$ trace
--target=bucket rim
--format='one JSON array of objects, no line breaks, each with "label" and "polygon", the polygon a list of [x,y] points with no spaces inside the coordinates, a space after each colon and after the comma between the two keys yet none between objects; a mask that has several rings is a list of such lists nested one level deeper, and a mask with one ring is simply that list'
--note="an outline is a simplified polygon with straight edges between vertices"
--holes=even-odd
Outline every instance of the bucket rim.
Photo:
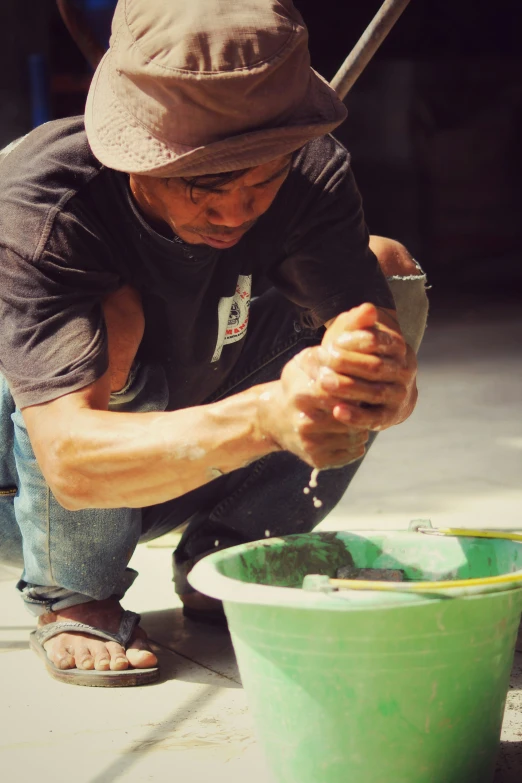
[{"label": "bucket rim", "polygon": [[[218,564],[226,558],[234,558],[248,550],[272,546],[277,542],[283,543],[293,536],[289,535],[262,539],[228,548],[210,554],[198,561],[188,575],[188,582],[198,591],[227,603],[273,606],[304,609],[316,609],[337,611],[375,610],[413,606],[444,600],[470,598],[496,593],[511,592],[522,589],[522,569],[503,575],[513,578],[495,582],[498,577],[487,578],[487,584],[474,584],[478,579],[458,580],[460,586],[453,586],[442,589],[400,590],[401,583],[389,583],[391,589],[382,590],[364,586],[364,582],[359,582],[353,592],[353,600],[344,597],[336,599],[335,594],[307,591],[299,587],[283,587],[246,582],[222,574],[218,569]],[[334,532],[370,535],[391,533],[407,535],[417,531],[410,530],[351,530]],[[320,535],[323,530],[308,535]],[[383,583],[372,583],[382,587]],[[469,531],[471,538],[474,531]]]}]

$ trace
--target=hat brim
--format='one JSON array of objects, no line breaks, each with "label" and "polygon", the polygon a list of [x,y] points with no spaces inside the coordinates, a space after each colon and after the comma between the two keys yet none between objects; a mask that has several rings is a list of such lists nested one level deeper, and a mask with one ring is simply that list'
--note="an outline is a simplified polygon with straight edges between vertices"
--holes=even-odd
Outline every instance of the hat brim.
[{"label": "hat brim", "polygon": [[95,156],[107,167],[120,171],[157,177],[196,176],[219,173],[257,166],[294,151],[313,139],[331,132],[346,118],[346,109],[330,86],[312,70],[310,86],[305,100],[297,112],[284,126],[251,131],[195,148],[168,143],[154,135],[131,115],[120,102],[112,89],[110,81],[111,67],[109,50],[102,59],[94,75],[88,95],[85,114],[85,125],[90,146]]}]

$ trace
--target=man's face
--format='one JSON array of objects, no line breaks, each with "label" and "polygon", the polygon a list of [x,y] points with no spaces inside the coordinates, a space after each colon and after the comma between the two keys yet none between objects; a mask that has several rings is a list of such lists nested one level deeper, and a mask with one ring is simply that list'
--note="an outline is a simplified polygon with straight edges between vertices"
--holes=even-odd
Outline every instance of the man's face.
[{"label": "man's face", "polygon": [[285,155],[260,166],[249,169],[235,180],[222,185],[216,185],[213,177],[199,179],[197,186],[191,187],[184,178],[162,179],[139,175],[130,175],[131,190],[139,206],[152,221],[163,221],[184,241],[191,244],[205,244],[218,249],[227,249],[236,244],[270,206],[287,176],[291,166],[292,155]]}]

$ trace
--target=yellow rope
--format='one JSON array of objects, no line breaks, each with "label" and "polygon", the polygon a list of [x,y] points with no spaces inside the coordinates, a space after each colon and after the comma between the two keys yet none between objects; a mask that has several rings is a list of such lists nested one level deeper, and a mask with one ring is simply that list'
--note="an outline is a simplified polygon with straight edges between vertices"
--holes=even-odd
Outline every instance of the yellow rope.
[{"label": "yellow rope", "polygon": [[[412,592],[426,592],[456,588],[463,588],[518,583],[522,583],[522,571],[494,576],[457,580],[406,582],[396,583],[392,582],[370,581],[347,579],[330,579],[330,584],[334,587],[357,590],[366,590]],[[522,534],[488,531],[446,528],[420,528],[418,532],[435,535],[471,537],[511,540],[522,542]]]},{"label": "yellow rope", "polygon": [[419,531],[425,534],[446,535],[466,537],[474,537],[494,539],[502,539],[522,542],[522,535],[517,533],[497,531],[463,529],[455,528],[420,528]]}]

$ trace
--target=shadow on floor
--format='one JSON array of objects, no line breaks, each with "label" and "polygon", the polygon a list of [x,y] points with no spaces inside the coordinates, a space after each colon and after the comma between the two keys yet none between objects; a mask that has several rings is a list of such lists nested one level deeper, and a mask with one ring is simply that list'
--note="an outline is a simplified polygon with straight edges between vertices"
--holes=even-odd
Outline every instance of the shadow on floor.
[{"label": "shadow on floor", "polygon": [[[136,762],[140,760],[141,756],[154,750],[169,735],[180,728],[185,721],[190,718],[197,711],[203,713],[208,703],[214,698],[216,689],[212,686],[207,686],[192,699],[176,709],[164,720],[139,741],[131,744],[124,753],[102,772],[91,779],[90,783],[111,783],[118,779],[124,779],[125,775]],[[145,687],[150,688],[150,685]]]},{"label": "shadow on floor", "polygon": [[[26,650],[29,646],[29,633],[34,630],[34,626],[0,626],[0,632],[4,638],[0,642],[0,652],[8,652],[16,650]],[[8,635],[10,632],[14,632],[18,638],[14,639],[10,639]],[[19,637],[22,632],[26,635],[26,639],[20,639]]]},{"label": "shadow on floor", "polygon": [[[166,662],[166,671],[172,668],[175,679],[191,682],[208,682],[208,672],[222,677],[220,687],[239,688],[241,684],[235,656],[230,636],[226,628],[191,621],[184,618],[181,608],[176,608],[142,613],[141,624],[152,642],[159,646],[159,655],[162,648],[179,656],[178,660]],[[182,665],[181,660],[187,662]]]},{"label": "shadow on floor", "polygon": [[493,783],[520,783],[522,776],[522,741],[518,742],[503,741],[500,745],[496,772]]},{"label": "shadow on floor", "polygon": [[25,650],[29,648],[28,641],[10,641],[4,642],[0,641],[0,652],[8,652],[16,650]]}]

